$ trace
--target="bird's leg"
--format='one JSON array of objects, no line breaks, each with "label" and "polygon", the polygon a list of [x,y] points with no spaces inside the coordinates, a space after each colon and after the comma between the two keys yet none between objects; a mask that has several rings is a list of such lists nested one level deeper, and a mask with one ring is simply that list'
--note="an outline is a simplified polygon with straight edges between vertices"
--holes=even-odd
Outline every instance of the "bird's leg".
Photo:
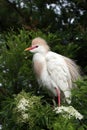
[{"label": "bird's leg", "polygon": [[60,91],[56,86],[56,90],[58,99],[58,107],[60,107]]}]

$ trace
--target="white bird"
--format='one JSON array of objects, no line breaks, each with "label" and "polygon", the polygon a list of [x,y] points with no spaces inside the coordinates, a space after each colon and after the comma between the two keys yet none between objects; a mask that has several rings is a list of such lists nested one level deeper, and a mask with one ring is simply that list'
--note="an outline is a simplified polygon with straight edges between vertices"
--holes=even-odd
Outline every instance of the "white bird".
[{"label": "white bird", "polygon": [[60,92],[62,91],[64,94],[65,98],[67,102],[67,103],[71,103],[71,90],[73,86],[73,81],[77,80],[80,76],[79,70],[77,64],[76,66],[75,62],[70,59],[66,57],[51,51],[50,52],[50,48],[45,40],[39,37],[38,37],[34,39],[33,38],[31,47],[25,49],[25,51],[29,51],[28,50],[33,53],[34,53],[33,58],[33,64],[34,70],[36,74],[36,78],[37,78],[39,84],[45,87],[49,92],[51,94],[55,96],[58,96],[58,106],[60,106]]}]

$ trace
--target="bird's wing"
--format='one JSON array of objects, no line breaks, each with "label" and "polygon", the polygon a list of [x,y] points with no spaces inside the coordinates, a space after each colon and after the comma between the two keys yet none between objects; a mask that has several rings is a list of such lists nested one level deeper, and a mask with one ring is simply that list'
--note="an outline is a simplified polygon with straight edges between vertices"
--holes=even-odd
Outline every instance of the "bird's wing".
[{"label": "bird's wing", "polygon": [[60,90],[64,91],[68,91],[71,87],[71,79],[69,71],[65,61],[64,60],[62,56],[53,52],[48,52],[47,56],[46,54],[47,69],[48,72],[53,82],[55,82],[57,86],[54,87],[59,87],[60,89]]}]

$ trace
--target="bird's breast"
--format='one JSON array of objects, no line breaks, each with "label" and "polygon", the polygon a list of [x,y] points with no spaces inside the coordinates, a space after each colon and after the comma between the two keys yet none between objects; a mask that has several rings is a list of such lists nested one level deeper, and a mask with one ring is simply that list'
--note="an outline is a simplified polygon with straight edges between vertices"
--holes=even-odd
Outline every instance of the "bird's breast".
[{"label": "bird's breast", "polygon": [[36,79],[37,77],[38,82],[41,86],[45,86],[43,87],[48,89],[48,91],[50,91],[52,93],[54,93],[52,94],[56,96],[56,92],[55,88],[56,86],[55,81],[54,83],[50,75],[50,74],[47,69],[47,61],[45,57],[45,56],[39,54],[35,54],[33,58],[33,64],[34,70],[36,74]]},{"label": "bird's breast", "polygon": [[37,77],[40,78],[42,73],[43,73],[43,71],[46,66],[46,64],[45,57],[37,53],[37,54],[34,55],[33,60],[33,64],[34,70],[36,74]]}]

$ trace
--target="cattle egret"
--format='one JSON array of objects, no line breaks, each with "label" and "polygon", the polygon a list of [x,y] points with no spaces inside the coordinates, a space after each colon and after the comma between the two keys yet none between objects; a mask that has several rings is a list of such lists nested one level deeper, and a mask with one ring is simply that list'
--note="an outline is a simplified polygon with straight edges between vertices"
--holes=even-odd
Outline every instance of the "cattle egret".
[{"label": "cattle egret", "polygon": [[78,66],[70,59],[66,57],[51,51],[50,48],[45,40],[39,37],[38,37],[34,39],[33,38],[31,47],[25,49],[25,51],[29,51],[28,50],[33,53],[34,53],[33,58],[33,63],[34,71],[35,71],[38,83],[46,88],[49,92],[51,94],[54,96],[58,97],[58,106],[60,106],[60,92],[62,91],[68,104],[71,103],[71,90],[73,86],[73,81],[77,80],[80,76]]}]

